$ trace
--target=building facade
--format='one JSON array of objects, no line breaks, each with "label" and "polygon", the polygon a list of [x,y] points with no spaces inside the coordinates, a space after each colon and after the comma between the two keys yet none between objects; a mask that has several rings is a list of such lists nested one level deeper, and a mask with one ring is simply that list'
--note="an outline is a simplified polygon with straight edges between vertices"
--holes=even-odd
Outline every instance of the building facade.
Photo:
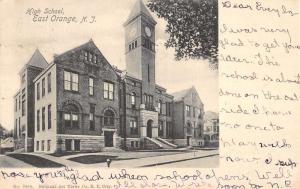
[{"label": "building facade", "polygon": [[[30,149],[36,152],[44,152],[48,153],[70,151],[101,151],[110,148],[132,150],[143,149],[174,148],[182,146],[202,145],[202,137],[203,129],[202,120],[203,106],[195,87],[185,91],[183,100],[167,93],[166,89],[155,82],[155,21],[142,1],[138,0],[124,25],[125,31],[125,49],[126,71],[122,71],[111,65],[100,51],[92,40],[80,46],[54,57],[53,62],[45,66],[36,73],[31,80],[32,107],[30,126],[32,130]],[[19,124],[15,126],[15,140],[19,140]],[[17,110],[15,114],[16,120],[20,117],[18,109],[18,101],[16,101]],[[187,106],[194,110],[193,114],[188,113]],[[16,94],[15,100],[19,98],[20,94]]]},{"label": "building facade", "polygon": [[33,55],[25,66],[23,67],[19,73],[20,81],[20,89],[14,96],[14,146],[15,150],[25,151],[25,152],[29,151],[33,151],[34,128],[35,116],[34,106],[35,102],[34,84],[33,79],[40,73],[49,65],[42,55],[39,50],[36,50]]},{"label": "building facade", "polygon": [[204,128],[203,132],[204,146],[207,147],[218,147],[219,145],[219,116],[217,113],[209,111],[206,111],[204,115]]}]

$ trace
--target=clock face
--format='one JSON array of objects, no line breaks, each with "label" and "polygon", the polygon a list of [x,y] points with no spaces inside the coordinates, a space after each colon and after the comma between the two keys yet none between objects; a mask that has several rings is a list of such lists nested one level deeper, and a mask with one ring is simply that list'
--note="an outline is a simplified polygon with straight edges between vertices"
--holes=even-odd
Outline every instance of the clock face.
[{"label": "clock face", "polygon": [[148,37],[151,37],[151,30],[147,25],[145,28],[145,32]]}]

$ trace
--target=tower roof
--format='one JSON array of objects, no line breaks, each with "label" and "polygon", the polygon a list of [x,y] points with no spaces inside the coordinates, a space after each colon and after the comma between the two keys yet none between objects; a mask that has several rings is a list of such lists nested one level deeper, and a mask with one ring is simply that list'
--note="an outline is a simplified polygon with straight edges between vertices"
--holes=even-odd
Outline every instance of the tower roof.
[{"label": "tower roof", "polygon": [[34,53],[30,59],[27,64],[28,66],[32,66],[44,69],[48,66],[48,64],[44,57],[38,49],[36,49]]},{"label": "tower roof", "polygon": [[133,8],[130,13],[129,16],[124,24],[125,25],[126,25],[136,18],[137,17],[141,15],[143,15],[150,19],[150,21],[152,21],[155,25],[156,23],[156,22],[153,18],[151,14],[144,3],[143,0],[136,0],[136,2],[134,6],[133,7]]}]

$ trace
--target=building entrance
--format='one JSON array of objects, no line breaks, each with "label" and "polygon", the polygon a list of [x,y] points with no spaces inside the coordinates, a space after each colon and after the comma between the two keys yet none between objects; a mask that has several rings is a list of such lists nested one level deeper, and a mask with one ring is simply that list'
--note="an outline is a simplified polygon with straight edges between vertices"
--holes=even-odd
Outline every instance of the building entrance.
[{"label": "building entrance", "polygon": [[148,120],[147,125],[147,137],[152,138],[152,127],[153,121],[152,120]]},{"label": "building entrance", "polygon": [[104,140],[105,144],[105,147],[113,147],[113,136],[114,132],[112,131],[104,131],[104,138],[105,142]]}]

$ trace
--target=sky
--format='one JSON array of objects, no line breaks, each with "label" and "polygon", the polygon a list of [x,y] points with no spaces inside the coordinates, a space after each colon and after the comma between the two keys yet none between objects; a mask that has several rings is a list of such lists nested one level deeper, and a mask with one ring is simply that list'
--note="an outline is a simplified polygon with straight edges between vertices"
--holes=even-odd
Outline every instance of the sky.
[{"label": "sky", "polygon": [[[20,84],[20,79],[18,72],[28,61],[37,47],[49,63],[52,62],[54,54],[59,54],[85,43],[92,38],[96,45],[109,62],[122,70],[125,69],[125,60],[124,45],[125,41],[123,24],[126,20],[136,0],[115,0],[111,1],[103,0],[91,0],[87,1],[79,0],[62,0],[40,1],[35,0],[20,1],[2,0],[0,3],[0,18],[2,22],[0,26],[0,122],[6,129],[13,129],[13,97],[19,88]],[[174,49],[165,49],[164,44],[168,37],[168,34],[164,32],[166,27],[166,22],[162,19],[156,17],[155,13],[151,13],[157,22],[156,29],[156,83],[166,88],[168,93],[170,93],[195,86],[204,105],[205,111],[218,111],[218,75],[217,71],[209,69],[207,60],[190,60],[174,61]],[[59,23],[47,21],[48,22],[32,22],[33,16],[26,13],[29,8],[39,9],[43,12],[46,8],[53,9],[63,9],[64,16],[76,16],[78,19],[84,16],[95,16],[97,22],[91,23]]]}]

